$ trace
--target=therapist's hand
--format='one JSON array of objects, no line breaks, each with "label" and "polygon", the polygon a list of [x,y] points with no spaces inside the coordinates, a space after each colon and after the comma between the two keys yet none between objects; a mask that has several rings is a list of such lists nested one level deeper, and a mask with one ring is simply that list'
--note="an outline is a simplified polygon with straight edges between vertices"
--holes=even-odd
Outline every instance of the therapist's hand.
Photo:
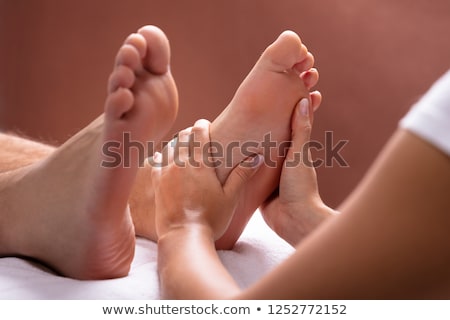
[{"label": "therapist's hand", "polygon": [[315,110],[320,102],[320,94],[313,97],[311,104],[308,99],[304,99],[297,105],[292,118],[291,129],[292,127],[292,142],[284,163],[277,192],[272,195],[260,208],[266,223],[281,237],[294,247],[314,229],[327,218],[336,212],[324,204],[319,195],[316,174],[308,147],[312,126],[312,121],[313,109]]},{"label": "therapist's hand", "polygon": [[[235,208],[237,204],[238,196],[244,185],[258,169],[262,161],[260,156],[248,158],[234,169],[223,186],[217,178],[213,161],[209,153],[209,129],[210,123],[205,120],[200,120],[195,123],[194,127],[181,131],[178,136],[175,146],[168,144],[168,164],[164,163],[160,168],[155,167],[152,176],[153,183],[155,187],[156,227],[159,238],[170,232],[179,228],[189,228],[195,225],[208,228],[211,232],[212,240],[216,240],[224,234],[230,222]],[[157,163],[163,159],[160,154],[156,154],[153,161]]]}]

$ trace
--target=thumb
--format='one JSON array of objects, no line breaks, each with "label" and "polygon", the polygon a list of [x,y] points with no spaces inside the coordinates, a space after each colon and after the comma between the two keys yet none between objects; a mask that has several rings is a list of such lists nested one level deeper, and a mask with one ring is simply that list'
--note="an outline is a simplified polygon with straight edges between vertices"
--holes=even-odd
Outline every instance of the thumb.
[{"label": "thumb", "polygon": [[255,154],[245,159],[231,171],[223,187],[224,193],[227,195],[237,195],[242,188],[251,178],[258,170],[263,162],[263,156],[259,154]]},{"label": "thumb", "polygon": [[161,176],[162,158],[162,157],[161,153],[157,152],[155,152],[155,153],[152,157],[148,158],[148,162],[152,168],[151,173],[151,178],[153,185],[157,185]]},{"label": "thumb", "polygon": [[310,150],[310,137],[312,129],[311,117],[312,115],[312,105],[309,100],[305,98],[299,102],[292,118],[291,146],[286,157],[285,164],[283,168],[282,175],[280,182],[280,195],[282,194],[286,201],[297,201],[301,198],[304,198],[312,194],[318,193],[317,178],[315,169]]},{"label": "thumb", "polygon": [[291,127],[291,139],[292,141],[291,146],[286,157],[286,161],[295,161],[299,154],[302,156],[302,164],[311,164],[311,157],[309,151],[308,145],[312,129],[311,118],[311,102],[306,98],[302,98],[296,107],[294,114],[292,118]]}]

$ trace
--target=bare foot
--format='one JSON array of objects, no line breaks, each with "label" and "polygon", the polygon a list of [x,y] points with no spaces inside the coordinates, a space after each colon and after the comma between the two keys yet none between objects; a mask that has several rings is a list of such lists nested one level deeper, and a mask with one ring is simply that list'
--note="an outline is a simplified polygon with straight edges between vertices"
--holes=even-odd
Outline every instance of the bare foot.
[{"label": "bare foot", "polygon": [[[127,274],[134,255],[135,233],[127,202],[141,161],[148,152],[147,142],[160,140],[169,130],[176,116],[178,103],[177,91],[169,68],[170,50],[168,41],[162,31],[152,25],[140,29],[138,33],[130,35],[117,53],[116,63],[109,82],[104,114],[70,139],[47,158],[32,165],[0,176],[2,190],[0,200],[0,206],[7,209],[8,228],[1,230],[0,255],[21,255],[38,259],[63,275],[80,279],[94,279],[119,277]],[[139,148],[125,148],[124,133],[131,141],[141,142],[145,155],[140,154]]]},{"label": "bare foot", "polygon": [[[280,143],[290,140],[290,119],[296,104],[302,97],[309,97],[309,89],[316,84],[318,77],[317,71],[311,69],[314,63],[313,57],[295,33],[288,31],[281,34],[277,40],[265,50],[261,57],[239,88],[233,99],[227,107],[211,125],[211,140],[220,150],[215,157],[223,162],[217,169],[217,173],[220,180],[224,182],[232,168],[251,153],[260,153],[264,155],[266,163],[252,179],[242,195],[242,199],[236,211],[235,216],[227,232],[216,244],[218,249],[230,249],[234,245],[254,211],[264,202],[278,184],[282,164],[284,160],[284,154],[279,155]],[[158,240],[154,225],[154,196],[150,182],[151,170],[147,163],[147,169],[140,170],[130,202],[137,235],[154,240]],[[263,141],[270,137],[271,148],[265,147]],[[251,148],[244,146],[245,142],[250,142]],[[242,153],[242,148],[246,148],[247,155]]]},{"label": "bare foot", "polygon": [[[219,179],[224,182],[231,169],[251,153],[261,153],[265,159],[265,164],[252,179],[245,188],[231,224],[224,236],[216,242],[217,248],[222,249],[229,249],[233,247],[253,213],[273,191],[278,184],[285,153],[282,149],[285,142],[290,140],[291,130],[290,126],[292,113],[298,101],[302,98],[309,97],[309,90],[311,79],[314,85],[317,80],[317,73],[304,73],[314,65],[313,57],[294,32],[286,31],[280,35],[278,39],[264,51],[261,57],[247,77],[240,86],[231,102],[227,107],[211,125],[211,140],[219,143],[225,152],[223,162],[217,169]],[[253,146],[249,147],[248,142],[253,142]]]}]

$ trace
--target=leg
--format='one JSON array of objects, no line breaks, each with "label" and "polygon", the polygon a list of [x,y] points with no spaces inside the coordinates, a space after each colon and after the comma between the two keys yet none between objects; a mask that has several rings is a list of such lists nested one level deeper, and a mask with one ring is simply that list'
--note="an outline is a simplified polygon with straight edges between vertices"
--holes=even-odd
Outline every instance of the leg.
[{"label": "leg", "polygon": [[[18,255],[36,258],[63,275],[81,279],[111,278],[127,275],[134,252],[134,230],[127,202],[142,158],[148,153],[147,141],[157,141],[165,135],[172,124],[177,112],[177,91],[169,69],[170,48],[165,35],[156,27],[144,27],[128,38],[118,52],[115,66],[110,78],[104,113],[48,156],[27,166],[0,174],[0,208],[7,208],[0,217],[0,255]],[[124,134],[134,141],[140,142],[143,148],[144,155],[140,154],[141,149],[124,149]],[[111,155],[121,162],[111,166]]]},{"label": "leg", "polygon": [[[231,225],[226,234],[217,243],[217,248],[228,249],[233,246],[253,213],[272,192],[277,185],[284,157],[280,153],[281,143],[290,140],[290,121],[292,112],[297,102],[304,97],[308,97],[310,87],[316,83],[318,77],[316,72],[304,72],[313,66],[313,58],[296,34],[292,32],[285,32],[269,47],[265,51],[250,73],[241,85],[233,99],[227,107],[211,125],[211,141],[223,149],[222,163],[217,169],[217,174],[223,183],[232,168],[247,156],[241,152],[244,143],[249,141],[255,143],[252,149],[247,151],[263,154],[266,160],[266,165],[254,176],[243,194]],[[135,224],[136,234],[153,240],[157,239],[153,221],[154,213],[153,195],[150,176],[151,168],[147,165],[147,170],[140,170],[136,183],[135,191],[130,200],[131,210]],[[269,136],[274,146],[269,150],[264,144],[264,139]],[[230,154],[226,149],[232,150]]]},{"label": "leg", "polygon": [[0,145],[3,147],[0,155],[0,174],[9,171],[27,166],[50,155],[54,151],[54,147],[22,138],[14,135],[0,133]]}]

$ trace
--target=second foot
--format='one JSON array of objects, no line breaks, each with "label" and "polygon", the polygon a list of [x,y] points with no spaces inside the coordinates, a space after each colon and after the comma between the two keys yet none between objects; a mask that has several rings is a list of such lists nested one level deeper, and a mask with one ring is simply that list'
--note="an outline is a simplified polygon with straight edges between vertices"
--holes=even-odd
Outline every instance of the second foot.
[{"label": "second foot", "polygon": [[221,146],[223,153],[222,165],[217,168],[218,177],[223,183],[233,167],[241,161],[251,153],[261,153],[264,157],[265,163],[259,170],[245,188],[231,224],[224,236],[216,242],[217,249],[231,249],[241,234],[245,226],[254,212],[274,190],[278,184],[282,164],[284,160],[284,148],[290,139],[291,130],[290,126],[292,113],[299,100],[303,98],[310,98],[310,89],[318,82],[318,72],[313,67],[314,59],[295,32],[287,31],[280,35],[278,39],[266,49],[254,67],[239,88],[231,102],[227,107],[211,125],[211,141]]}]

